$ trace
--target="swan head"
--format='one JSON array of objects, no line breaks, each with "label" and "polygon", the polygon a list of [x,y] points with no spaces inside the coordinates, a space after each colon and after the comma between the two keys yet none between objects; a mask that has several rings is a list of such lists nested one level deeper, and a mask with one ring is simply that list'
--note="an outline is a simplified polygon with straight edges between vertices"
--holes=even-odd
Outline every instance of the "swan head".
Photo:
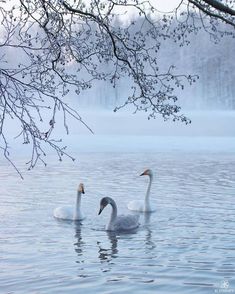
[{"label": "swan head", "polygon": [[84,187],[83,183],[80,183],[78,188],[78,192],[83,193],[81,194],[85,194]]},{"label": "swan head", "polygon": [[151,169],[147,169],[142,173],[139,175],[142,176],[147,175],[151,177],[153,176],[153,173]]},{"label": "swan head", "polygon": [[103,210],[110,202],[108,197],[105,197],[101,199],[100,204],[100,209],[98,213],[99,216]]}]

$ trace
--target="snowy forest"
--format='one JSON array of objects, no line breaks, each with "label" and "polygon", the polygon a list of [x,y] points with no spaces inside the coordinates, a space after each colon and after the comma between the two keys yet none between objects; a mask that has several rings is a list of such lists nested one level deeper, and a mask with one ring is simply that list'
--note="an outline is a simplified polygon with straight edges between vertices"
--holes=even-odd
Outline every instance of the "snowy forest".
[{"label": "snowy forest", "polygon": [[[191,85],[185,84],[182,90],[177,91],[178,99],[178,103],[183,109],[198,110],[216,109],[227,110],[235,109],[235,86],[234,82],[235,78],[234,50],[235,46],[235,39],[230,37],[225,36],[219,39],[215,40],[203,29],[188,35],[187,39],[184,43],[176,42],[172,39],[165,40],[161,45],[157,53],[158,65],[162,70],[166,70],[172,66],[175,66],[175,71],[181,74],[198,75],[198,80]],[[73,104],[75,104],[79,107],[92,108],[95,106],[107,109],[113,109],[126,101],[129,94],[127,91],[128,80],[125,76],[125,79],[121,79],[117,82],[115,88],[110,82],[97,80],[91,83],[91,87],[70,98]],[[4,48],[5,53],[8,57],[8,63],[15,63],[16,59],[16,48]],[[108,62],[96,63],[100,71],[111,71],[112,69]],[[78,75],[78,78],[84,79],[84,73],[77,73],[76,68],[70,64],[69,66],[73,74]],[[136,19],[136,27],[140,27],[144,20],[140,17]],[[24,56],[17,54],[18,61],[24,62]],[[118,27],[122,27],[121,21],[116,20]],[[227,25],[223,25],[225,30]]]},{"label": "snowy forest", "polygon": [[[164,69],[174,65],[177,72],[187,74],[198,75],[199,79],[192,85],[185,85],[184,89],[177,91],[179,102],[183,109],[196,110],[235,110],[235,65],[234,61],[235,39],[226,36],[217,41],[211,38],[207,32],[201,30],[196,34],[193,33],[187,37],[190,44],[181,46],[172,40],[167,40],[162,45],[159,52],[157,53],[159,61],[159,66]],[[93,86],[92,89],[80,94],[78,98],[78,105],[85,107],[93,107],[94,105],[111,109],[123,102],[129,94],[126,91],[128,82],[125,78],[125,81],[120,81],[117,87],[113,88],[110,83],[97,81]]]}]

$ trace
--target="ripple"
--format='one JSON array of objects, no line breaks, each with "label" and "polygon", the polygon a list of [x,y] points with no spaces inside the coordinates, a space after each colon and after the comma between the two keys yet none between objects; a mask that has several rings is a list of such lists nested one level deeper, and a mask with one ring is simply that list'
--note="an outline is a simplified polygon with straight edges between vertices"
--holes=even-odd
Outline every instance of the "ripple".
[{"label": "ripple", "polygon": [[[77,293],[83,291],[89,293],[119,293],[187,293],[210,293],[225,277],[234,286],[235,241],[234,222],[235,224],[234,201],[235,175],[234,171],[235,155],[197,154],[184,155],[159,153],[149,154],[88,154],[84,153],[77,164],[53,165],[48,169],[37,169],[28,174],[23,183],[14,179],[2,166],[0,173],[6,183],[1,189],[0,230],[1,273],[0,282],[3,293],[33,293]],[[141,215],[140,219],[141,225],[134,234],[119,234],[106,232],[104,228],[110,216],[110,209],[101,216],[97,215],[100,198],[106,195],[115,198],[120,213],[127,213],[126,203],[130,200],[141,199],[146,193],[147,179],[140,180],[135,174],[149,166],[158,173],[153,184],[152,198],[157,208],[156,212],[147,216]],[[52,211],[56,206],[74,203],[77,185],[82,180],[85,184],[87,196],[83,198],[82,206],[86,219],[80,223],[59,221],[52,218]]]}]

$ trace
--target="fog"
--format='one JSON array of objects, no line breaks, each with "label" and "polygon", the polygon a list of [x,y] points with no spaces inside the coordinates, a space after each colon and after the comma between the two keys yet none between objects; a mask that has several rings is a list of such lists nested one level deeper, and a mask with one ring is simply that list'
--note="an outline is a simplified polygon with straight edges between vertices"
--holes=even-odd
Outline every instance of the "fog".
[{"label": "fog", "polygon": [[[184,89],[175,89],[178,99],[177,104],[181,106],[181,113],[186,115],[193,121],[189,125],[179,122],[166,121],[160,116],[155,119],[147,120],[148,114],[144,113],[133,114],[135,109],[130,106],[126,107],[114,114],[113,109],[126,101],[129,94],[130,81],[125,77],[119,81],[114,89],[109,81],[93,81],[91,89],[84,90],[79,95],[73,94],[63,97],[63,101],[67,103],[81,115],[84,121],[92,130],[93,135],[82,123],[68,117],[69,135],[66,134],[63,123],[63,113],[57,113],[56,119],[55,130],[52,137],[56,139],[63,139],[63,144],[68,145],[68,149],[75,153],[86,151],[139,151],[150,150],[155,151],[160,150],[205,150],[218,151],[218,148],[223,150],[234,151],[235,123],[235,70],[234,57],[235,39],[224,37],[216,44],[211,40],[209,35],[202,30],[197,34],[192,34],[189,38],[190,44],[181,47],[172,41],[164,41],[158,54],[159,64],[159,72],[164,72],[172,65],[176,66],[175,73],[184,74],[198,75],[199,79],[192,85],[185,84]],[[11,154],[27,153],[31,150],[30,146],[22,145],[21,138],[13,139],[20,131],[20,126],[14,121],[10,120],[5,123],[4,129],[7,134],[7,139],[11,147]],[[9,64],[15,64],[15,50],[8,49],[4,52],[8,57]],[[46,129],[51,116],[44,111],[43,116],[44,120],[41,124]],[[110,70],[109,64],[102,63],[101,70]],[[76,66],[72,64],[70,70],[76,70]],[[16,54],[22,61],[24,56]]]},{"label": "fog", "polygon": [[[200,31],[197,35],[193,34],[189,37],[190,44],[181,47],[173,41],[165,41],[160,49],[158,53],[159,63],[159,72],[167,71],[170,66],[175,65],[175,74],[183,74],[198,75],[199,79],[193,85],[184,84],[184,90],[176,89],[176,93],[179,99],[177,103],[182,106],[183,111],[188,110],[235,110],[235,68],[234,59],[235,39],[224,37],[216,44],[205,31]],[[92,89],[84,92],[77,98],[77,104],[81,107],[92,108],[95,106],[105,109],[111,109],[121,104],[127,99],[128,95],[129,81],[125,78],[119,82],[118,86],[114,89],[109,82],[97,82],[93,84]]]}]

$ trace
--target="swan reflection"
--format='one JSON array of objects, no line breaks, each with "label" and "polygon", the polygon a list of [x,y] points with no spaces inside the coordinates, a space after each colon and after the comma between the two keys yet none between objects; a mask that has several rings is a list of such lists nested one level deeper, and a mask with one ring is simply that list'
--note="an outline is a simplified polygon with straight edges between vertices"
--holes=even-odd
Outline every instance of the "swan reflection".
[{"label": "swan reflection", "polygon": [[145,244],[147,245],[148,249],[154,249],[156,246],[154,241],[153,243],[152,237],[151,222],[150,223],[152,215],[151,213],[144,213],[144,225],[146,232]]},{"label": "swan reflection", "polygon": [[101,242],[97,242],[99,248],[98,252],[100,261],[103,262],[110,262],[113,258],[117,257],[118,249],[117,250],[118,240],[117,235],[115,232],[107,231],[106,233],[108,237],[110,244],[110,246],[102,246]]},{"label": "swan reflection", "polygon": [[150,225],[151,218],[152,214],[147,212],[145,213],[144,214],[144,226],[147,227]]},{"label": "swan reflection", "polygon": [[85,242],[83,241],[81,232],[82,224],[78,222],[75,225],[75,236],[74,236],[76,240],[74,244],[75,248],[75,250],[78,254],[78,256],[81,256],[83,252],[83,248],[85,244]]}]

